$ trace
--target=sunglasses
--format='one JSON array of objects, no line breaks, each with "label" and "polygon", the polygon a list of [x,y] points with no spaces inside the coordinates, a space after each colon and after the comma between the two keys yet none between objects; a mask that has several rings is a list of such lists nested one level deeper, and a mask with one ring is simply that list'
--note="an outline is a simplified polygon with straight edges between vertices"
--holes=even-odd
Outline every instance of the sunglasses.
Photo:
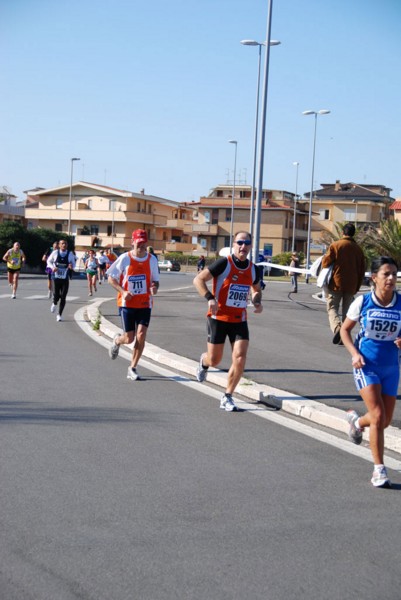
[{"label": "sunglasses", "polygon": [[234,243],[236,243],[240,246],[244,245],[246,246],[250,246],[251,244],[251,240],[239,240]]}]

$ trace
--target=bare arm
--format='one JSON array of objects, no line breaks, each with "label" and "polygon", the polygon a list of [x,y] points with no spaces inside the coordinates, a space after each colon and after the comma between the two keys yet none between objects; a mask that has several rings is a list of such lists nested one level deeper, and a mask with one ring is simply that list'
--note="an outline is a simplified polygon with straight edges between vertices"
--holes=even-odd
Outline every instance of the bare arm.
[{"label": "bare arm", "polygon": [[347,317],[343,323],[340,331],[341,333],[341,338],[346,348],[351,355],[352,359],[352,366],[357,369],[365,365],[365,362],[363,357],[355,346],[351,335],[351,331],[356,326],[356,322]]},{"label": "bare arm", "polygon": [[254,312],[256,313],[260,313],[263,311],[262,298],[262,292],[261,287],[259,282],[256,284],[252,285],[251,290],[252,290],[251,299],[252,302],[255,308]]},{"label": "bare arm", "polygon": [[212,314],[216,314],[217,308],[217,304],[216,300],[206,284],[213,279],[213,276],[207,267],[197,274],[193,281],[193,283],[199,294],[201,296],[207,299],[209,308],[211,310]]}]

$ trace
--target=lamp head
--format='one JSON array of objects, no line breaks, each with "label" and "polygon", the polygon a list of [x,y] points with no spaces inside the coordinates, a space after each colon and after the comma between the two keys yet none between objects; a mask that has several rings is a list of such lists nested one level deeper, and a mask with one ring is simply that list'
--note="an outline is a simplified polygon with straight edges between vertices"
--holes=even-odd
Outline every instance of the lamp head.
[{"label": "lamp head", "polygon": [[317,115],[321,115],[328,114],[332,111],[326,109],[322,109],[318,111],[308,110],[302,112],[303,115],[312,115],[310,114]]},{"label": "lamp head", "polygon": [[[251,46],[266,46],[266,41],[260,42],[259,42],[255,40],[249,40],[245,39],[247,40],[243,40],[240,42],[242,45]],[[279,45],[282,43],[278,40],[270,40],[269,46],[273,46]]]},{"label": "lamp head", "polygon": [[245,39],[247,40],[243,40],[240,42],[242,45],[251,46],[259,46],[262,44],[254,40],[249,40]]},{"label": "lamp head", "polygon": [[237,144],[237,141],[235,140],[229,140],[229,143],[236,144]]},{"label": "lamp head", "polygon": [[71,158],[71,161],[78,161],[81,159],[79,158]]}]

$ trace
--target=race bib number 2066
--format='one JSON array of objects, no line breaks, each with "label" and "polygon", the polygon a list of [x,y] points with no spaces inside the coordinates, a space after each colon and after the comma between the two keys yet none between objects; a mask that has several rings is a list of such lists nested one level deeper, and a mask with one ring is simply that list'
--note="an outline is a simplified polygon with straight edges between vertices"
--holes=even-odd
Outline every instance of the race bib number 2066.
[{"label": "race bib number 2066", "polygon": [[248,297],[250,286],[237,284],[231,284],[229,288],[227,300],[226,305],[230,307],[241,308],[246,308],[247,306]]}]

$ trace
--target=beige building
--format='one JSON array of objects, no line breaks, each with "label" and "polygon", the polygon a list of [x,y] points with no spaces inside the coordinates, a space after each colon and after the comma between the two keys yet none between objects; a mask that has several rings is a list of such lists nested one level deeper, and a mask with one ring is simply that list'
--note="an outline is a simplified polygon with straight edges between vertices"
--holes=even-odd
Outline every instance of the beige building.
[{"label": "beige building", "polygon": [[[231,225],[232,201],[233,185],[219,185],[211,190],[210,194],[206,197],[201,197],[199,202],[194,202],[188,205],[196,209],[193,219],[197,223],[187,223],[184,227],[184,232],[196,238],[206,254],[217,254],[221,248],[229,246]],[[263,190],[262,197],[260,235],[260,248],[265,254],[274,256],[282,252],[291,251],[292,245],[295,195],[288,192],[273,190]],[[250,213],[250,205],[252,189],[250,185],[236,185],[234,201],[234,232],[241,230],[249,231]],[[295,249],[305,251],[307,234],[307,215],[306,204],[303,200],[296,203]]]},{"label": "beige building", "polygon": [[[321,184],[321,189],[313,191],[312,208],[311,241],[311,261],[323,253],[326,247],[322,241],[322,234],[326,231],[335,232],[335,223],[353,222],[356,227],[362,228],[371,225],[378,227],[381,221],[391,216],[390,206],[394,199],[390,197],[391,189],[381,185],[362,185],[351,182],[342,184],[338,179],[334,184]],[[309,201],[309,192],[303,196]]]},{"label": "beige building", "polygon": [[350,182],[342,184],[338,179],[334,184],[322,184],[321,190],[313,190],[313,209],[312,236],[315,240],[323,230],[334,231],[334,224],[340,222],[353,222],[357,226],[362,227],[366,225],[378,226],[381,221],[391,216],[390,205],[394,200],[390,195],[391,189],[381,185],[362,185]]},{"label": "beige building", "polygon": [[183,230],[183,223],[192,220],[193,208],[183,207],[176,202],[162,198],[146,195],[144,191],[137,193],[84,182],[77,182],[71,186],[67,185],[49,189],[40,189],[28,192],[27,201],[33,203],[31,207],[27,203],[25,215],[29,227],[40,227],[52,229],[64,234],[71,233],[75,238],[75,246],[78,253],[90,247],[113,248],[118,252],[130,249],[132,231],[137,228],[142,228],[147,231],[149,242],[157,253],[176,250],[195,251],[189,237]]}]

